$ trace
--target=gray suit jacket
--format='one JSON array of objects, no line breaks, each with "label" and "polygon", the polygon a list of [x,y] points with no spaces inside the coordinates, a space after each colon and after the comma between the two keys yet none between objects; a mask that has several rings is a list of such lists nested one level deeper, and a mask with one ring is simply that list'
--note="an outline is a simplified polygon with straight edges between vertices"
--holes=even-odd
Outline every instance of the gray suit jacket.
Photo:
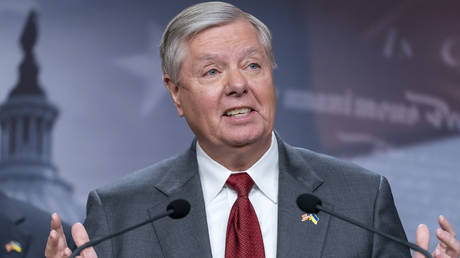
[{"label": "gray suit jacket", "polygon": [[[317,215],[321,221],[316,225],[309,222],[301,222],[301,212],[296,205],[297,195],[304,193],[313,193],[323,200],[324,206],[382,230],[390,234],[405,238],[405,234],[396,210],[388,182],[385,178],[356,166],[330,157],[288,145],[278,138],[279,154],[278,238],[277,247],[277,257],[410,257],[409,250],[321,212]],[[96,250],[100,257],[211,257],[210,247],[203,196],[199,176],[194,142],[187,152],[134,173],[117,183],[91,192],[88,201],[85,225],[91,238],[114,232],[144,220],[163,211],[170,201],[180,198],[188,200],[191,205],[191,211],[184,219],[176,220],[167,217],[98,245]]]}]

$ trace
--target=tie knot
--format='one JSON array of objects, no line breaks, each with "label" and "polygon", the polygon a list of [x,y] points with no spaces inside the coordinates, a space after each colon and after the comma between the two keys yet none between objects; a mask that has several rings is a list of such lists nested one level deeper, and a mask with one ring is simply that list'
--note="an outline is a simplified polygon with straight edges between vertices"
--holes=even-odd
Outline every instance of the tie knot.
[{"label": "tie knot", "polygon": [[233,174],[227,179],[226,184],[231,188],[236,191],[237,191],[238,197],[242,196],[246,196],[247,197],[250,191],[254,184],[254,182],[250,176],[246,173],[236,173],[238,174]]}]

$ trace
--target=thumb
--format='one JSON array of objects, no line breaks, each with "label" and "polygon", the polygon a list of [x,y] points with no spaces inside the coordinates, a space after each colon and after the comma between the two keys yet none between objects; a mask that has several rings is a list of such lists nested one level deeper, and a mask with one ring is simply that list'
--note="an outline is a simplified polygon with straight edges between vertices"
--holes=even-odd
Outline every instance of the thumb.
[{"label": "thumb", "polygon": [[[75,223],[72,227],[72,236],[74,241],[77,246],[78,247],[82,245],[90,240],[86,230],[82,224],[80,223]],[[85,258],[97,258],[97,255],[92,246],[81,251],[81,256]]]},{"label": "thumb", "polygon": [[[429,230],[427,226],[423,224],[421,224],[417,227],[416,236],[416,244],[420,247],[428,251],[429,247],[429,238],[430,240]],[[422,254],[418,252],[414,252],[413,258],[424,258],[426,257]]]}]

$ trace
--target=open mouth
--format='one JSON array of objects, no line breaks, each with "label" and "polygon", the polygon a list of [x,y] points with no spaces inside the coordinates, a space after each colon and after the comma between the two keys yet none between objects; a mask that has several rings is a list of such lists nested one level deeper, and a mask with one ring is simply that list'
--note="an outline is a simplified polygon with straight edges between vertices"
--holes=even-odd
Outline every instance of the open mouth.
[{"label": "open mouth", "polygon": [[254,111],[250,108],[245,107],[243,108],[239,108],[231,109],[225,112],[224,115],[224,116],[233,117],[240,117],[248,115],[251,111]]}]

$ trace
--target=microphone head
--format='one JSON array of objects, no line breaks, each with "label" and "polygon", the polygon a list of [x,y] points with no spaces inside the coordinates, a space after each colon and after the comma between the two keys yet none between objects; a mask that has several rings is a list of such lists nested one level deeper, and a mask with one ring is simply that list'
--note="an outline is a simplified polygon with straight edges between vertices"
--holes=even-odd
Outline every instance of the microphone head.
[{"label": "microphone head", "polygon": [[319,198],[312,194],[305,193],[299,196],[298,196],[296,201],[299,208],[303,211],[309,213],[318,213],[319,211],[318,206],[321,206],[322,202]]},{"label": "microphone head", "polygon": [[179,219],[184,217],[189,213],[190,209],[190,205],[188,201],[182,199],[178,199],[173,201],[167,206],[167,211],[172,210],[172,213],[168,216],[174,219]]}]

